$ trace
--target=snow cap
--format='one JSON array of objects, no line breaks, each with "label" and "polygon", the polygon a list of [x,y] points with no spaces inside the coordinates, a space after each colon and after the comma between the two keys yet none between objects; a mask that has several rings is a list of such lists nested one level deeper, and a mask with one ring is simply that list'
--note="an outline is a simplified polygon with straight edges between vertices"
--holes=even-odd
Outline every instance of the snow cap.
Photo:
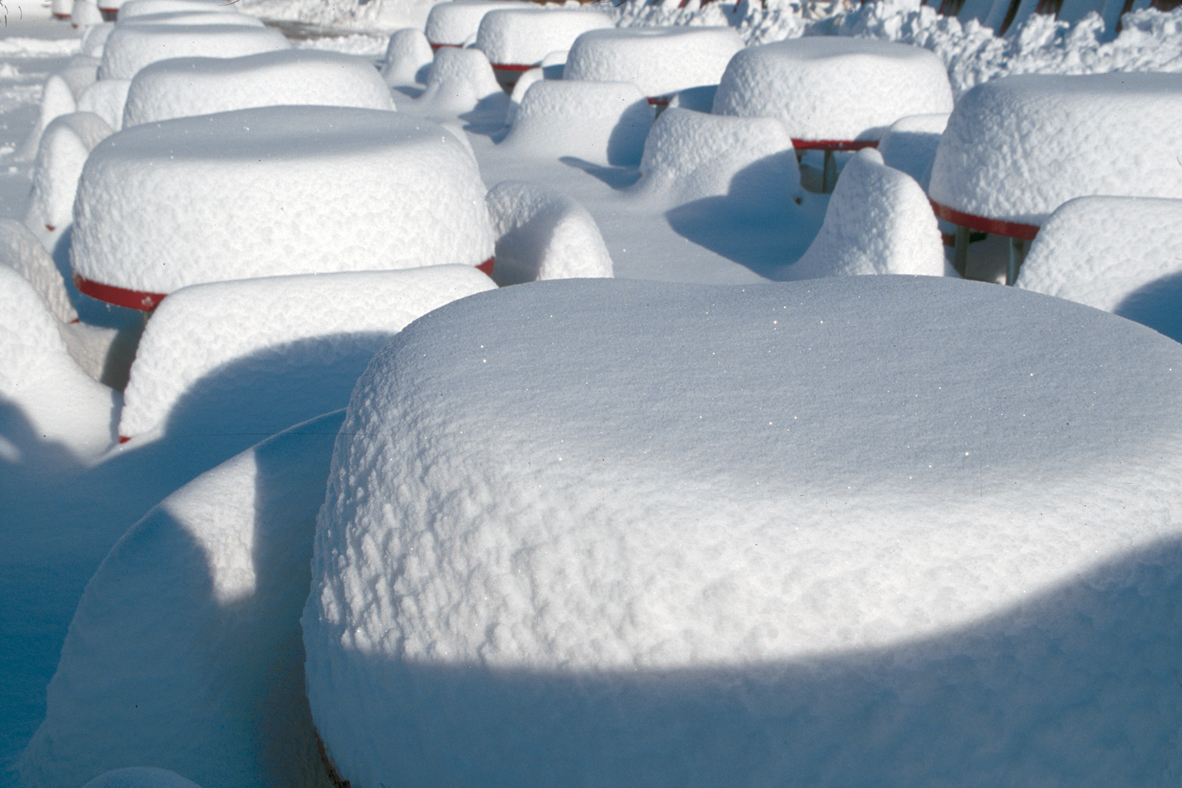
[{"label": "snow cap", "polygon": [[523,3],[519,0],[449,0],[432,6],[422,31],[432,47],[451,46],[455,47],[464,46],[474,41],[484,15],[490,11],[500,9],[522,9]]},{"label": "snow cap", "polygon": [[235,57],[289,48],[290,44],[278,30],[227,24],[190,25],[149,24],[117,25],[107,37],[99,70],[99,79],[131,79],[143,67],[159,60],[182,57]]},{"label": "snow cap", "polygon": [[590,30],[614,27],[610,17],[599,11],[582,7],[551,7],[533,6],[525,8],[491,10],[484,15],[479,26],[475,47],[483,51],[494,66],[508,65],[521,66],[535,65],[552,52],[568,50],[579,35]]}]

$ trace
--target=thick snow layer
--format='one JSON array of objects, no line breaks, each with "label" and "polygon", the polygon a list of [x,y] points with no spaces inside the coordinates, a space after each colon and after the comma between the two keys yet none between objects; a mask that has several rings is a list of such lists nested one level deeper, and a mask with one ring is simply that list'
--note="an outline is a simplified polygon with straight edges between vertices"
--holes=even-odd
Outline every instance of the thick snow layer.
[{"label": "thick snow layer", "polygon": [[612,2],[608,10],[619,27],[708,26],[729,26],[735,29],[748,45],[799,37],[804,31],[808,20],[826,17],[846,9],[846,4],[841,0],[765,0],[759,3],[739,3],[693,2],[689,0],[683,5],[678,2],[652,3],[648,0],[625,0],[619,3]]},{"label": "thick snow layer", "polygon": [[569,50],[576,38],[587,31],[613,27],[612,18],[594,8],[547,7],[535,6],[519,9],[504,9],[488,11],[480,21],[475,47],[483,51],[494,65],[535,65],[552,52]]},{"label": "thick snow layer", "polygon": [[791,268],[794,279],[871,274],[902,274],[940,276],[945,274],[944,247],[934,214],[923,190],[913,178],[883,164],[883,157],[875,150],[862,150],[845,165],[831,198],[820,232],[805,253]]},{"label": "thick snow layer", "polygon": [[441,126],[394,112],[334,107],[295,106],[250,109],[142,125],[114,134],[93,150],[80,178],[70,256],[75,273],[93,281],[141,292],[166,294],[189,284],[287,274],[392,269],[449,264],[479,265],[493,255],[494,239],[484,200],[486,190],[470,152]]},{"label": "thick snow layer", "polygon": [[951,114],[945,113],[906,116],[892,124],[880,141],[877,149],[886,165],[906,173],[916,180],[926,192],[930,178],[931,169],[941,137]]},{"label": "thick snow layer", "polygon": [[128,19],[121,18],[116,26],[169,24],[190,26],[211,25],[235,25],[258,28],[264,26],[263,22],[257,18],[249,15],[238,13],[212,13],[204,11],[177,11],[173,12],[147,14]]},{"label": "thick snow layer", "polygon": [[292,49],[234,58],[180,58],[157,62],[140,70],[131,82],[124,108],[123,127],[173,118],[264,106],[312,104],[394,110],[394,103],[385,82],[369,60],[341,53]]},{"label": "thick snow layer", "polygon": [[387,45],[386,56],[380,73],[388,86],[425,84],[428,70],[433,62],[433,52],[429,43],[422,31],[414,28],[404,28],[391,34]]},{"label": "thick snow layer", "polygon": [[655,113],[638,88],[630,83],[589,82],[568,80],[539,80],[528,88],[514,117],[513,124],[501,147],[524,156],[560,157],[565,156],[577,157],[595,164],[638,165],[643,154],[645,139],[653,122]]},{"label": "thick snow layer", "polygon": [[74,615],[48,695],[47,715],[19,763],[24,787],[79,785],[109,770],[140,764],[159,766],[204,785],[240,788],[283,785],[301,788],[326,785],[304,691],[303,654],[298,620],[309,590],[309,565],[317,510],[322,505],[333,442],[342,418],[339,413],[314,420],[262,443],[202,475],[165,499],[122,537],[91,579]]},{"label": "thick snow layer", "polygon": [[[81,456],[91,459],[113,443],[113,416],[120,400],[117,394],[89,377],[70,356],[56,319],[32,285],[13,268],[0,264],[0,356],[4,360],[0,367],[0,422],[6,426],[5,433],[22,420],[27,422],[34,433],[33,442],[59,442]],[[35,447],[14,445],[6,438],[0,438],[0,447],[7,459]]]},{"label": "thick snow layer", "polygon": [[128,767],[109,771],[87,782],[83,788],[201,788],[196,784],[180,776],[173,772],[155,767]]},{"label": "thick snow layer", "polygon": [[105,22],[88,27],[83,34],[80,49],[82,55],[95,58],[96,78],[97,76],[97,66],[101,61],[102,53],[106,41],[114,27],[114,23]]},{"label": "thick snow layer", "polygon": [[170,13],[209,13],[213,12],[230,13],[237,13],[239,9],[236,3],[219,0],[126,0],[120,5],[118,19],[122,22],[139,17]]},{"label": "thick snow layer", "polygon": [[131,438],[155,430],[237,429],[274,432],[324,412],[344,407],[354,382],[374,354],[410,321],[453,300],[495,287],[487,275],[469,266],[432,266],[404,271],[364,272],[275,277],[198,285],[175,292],[157,308],[143,334],[131,372],[119,425],[119,435]]},{"label": "thick snow layer", "polygon": [[1182,75],[1153,73],[1077,75],[1025,75],[999,79],[978,86],[960,99],[943,134],[932,169],[929,196],[942,205],[975,216],[1039,225],[1060,205],[1073,197],[1097,195],[1182,198],[1178,156],[1182,148]]},{"label": "thick snow layer", "polygon": [[524,7],[522,0],[449,0],[435,4],[428,14],[423,31],[428,41],[435,46],[464,46],[474,42],[482,19],[488,11],[500,9],[519,9]]},{"label": "thick snow layer", "polygon": [[497,80],[491,65],[484,53],[477,49],[447,47],[436,52],[427,77],[425,89],[420,97],[422,104],[430,107],[436,113],[463,114],[476,108],[483,102],[501,107],[503,112],[509,101]]},{"label": "thick snow layer", "polygon": [[671,106],[658,117],[646,139],[640,167],[641,178],[635,189],[637,193],[675,205],[732,193],[753,202],[786,202],[800,195],[800,174],[791,139],[784,124],[775,118],[719,116]]},{"label": "thick snow layer", "polygon": [[72,27],[83,29],[103,24],[102,14],[95,0],[72,0],[69,15]]},{"label": "thick snow layer", "polygon": [[932,277],[847,277],[781,285],[710,287],[609,280],[542,282],[476,296],[439,309],[401,332],[359,380],[338,443],[317,530],[311,595],[303,617],[309,696],[317,728],[342,777],[354,786],[535,784],[760,785],[791,781],[812,785],[1164,784],[1181,765],[1182,694],[1162,692],[1174,679],[1182,567],[1182,347],[1142,326],[1078,305],[995,285]]},{"label": "thick snow layer", "polygon": [[121,130],[125,105],[131,81],[127,79],[102,79],[88,86],[79,98],[77,105],[79,112],[89,112],[103,118],[114,131]]},{"label": "thick snow layer", "polygon": [[1017,281],[1020,287],[1106,310],[1144,324],[1182,342],[1182,314],[1179,310],[1182,282],[1182,200],[1142,198],[1084,197],[1066,202],[1050,215],[1032,244]]},{"label": "thick snow layer", "polygon": [[332,27],[338,30],[356,30],[371,33],[375,31],[387,34],[402,28],[413,27],[422,30],[430,10],[438,0],[351,0],[327,2],[323,0],[239,0],[238,5],[242,11],[265,18],[292,21],[310,25]]},{"label": "thick snow layer", "polygon": [[546,279],[610,277],[613,273],[612,260],[591,214],[573,199],[553,190],[529,182],[505,181],[490,190],[486,198],[497,236],[495,280],[502,286]]},{"label": "thick snow layer", "polygon": [[95,82],[99,60],[77,54],[72,58],[68,66],[50,75],[46,80],[41,92],[39,121],[31,136],[25,143],[29,157],[35,154],[42,133],[55,118],[77,111],[77,102],[91,84]]},{"label": "thick snow layer", "polygon": [[51,231],[66,227],[72,220],[73,206],[79,178],[87,157],[94,146],[113,133],[111,126],[99,115],[88,112],[73,112],[59,117],[50,124],[42,135],[33,171],[33,182],[29,208],[25,218],[26,225]]},{"label": "thick snow layer", "polygon": [[36,236],[22,224],[10,219],[0,219],[0,262],[15,270],[32,286],[52,315],[62,323],[70,323],[78,318],[62,274]]},{"label": "thick snow layer", "polygon": [[289,48],[290,44],[278,30],[225,24],[187,25],[152,24],[117,25],[108,36],[98,74],[100,79],[130,79],[143,67],[161,60],[182,57],[236,57]]},{"label": "thick snow layer", "polygon": [[580,35],[569,49],[563,77],[567,79],[634,83],[648,97],[666,96],[685,89],[718,84],[729,61],[743,46],[743,40],[730,27],[666,27],[593,30]]},{"label": "thick snow layer", "polygon": [[890,124],[907,115],[947,112],[952,111],[952,94],[943,64],[937,57],[919,48],[871,40],[830,37],[819,37],[785,41],[747,48],[735,55],[728,65],[716,93],[713,111],[717,114],[779,117],[785,122],[793,139],[815,141],[878,139]]}]

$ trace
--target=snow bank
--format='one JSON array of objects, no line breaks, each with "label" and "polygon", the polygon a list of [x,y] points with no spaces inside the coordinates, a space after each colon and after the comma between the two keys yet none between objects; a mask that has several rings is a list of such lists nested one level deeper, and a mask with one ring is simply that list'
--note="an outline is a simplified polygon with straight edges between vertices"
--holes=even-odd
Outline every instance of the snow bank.
[{"label": "snow bank", "polygon": [[487,197],[497,239],[495,279],[501,286],[539,280],[566,278],[612,277],[612,260],[592,215],[574,200],[553,190],[531,183],[506,180],[490,190]]},{"label": "snow bank", "polygon": [[1182,278],[1182,200],[1106,197],[1084,197],[1066,202],[1049,217],[1032,244],[1017,281],[1020,287],[1081,303],[1135,320],[1182,342],[1182,318],[1178,309]]},{"label": "snow bank", "polygon": [[782,122],[774,118],[719,116],[673,107],[664,111],[656,121],[646,139],[640,167],[641,177],[634,191],[651,199],[660,199],[674,205],[731,193],[754,202],[786,203],[800,194],[800,172],[790,137]]},{"label": "snow bank", "polygon": [[638,88],[629,83],[587,82],[567,80],[539,80],[528,88],[516,113],[509,133],[501,144],[506,149],[524,156],[556,157],[573,156],[598,164],[637,165],[643,155],[644,141],[653,122],[654,111]]},{"label": "snow bank", "polygon": [[[198,477],[165,499],[136,524],[114,546],[86,588],[67,634],[57,671],[49,687],[46,717],[19,762],[23,785],[28,787],[77,785],[116,767],[151,763],[208,786],[327,786],[304,693],[303,659],[298,618],[309,589],[308,569],[317,510],[323,502],[331,448],[342,418],[339,412],[310,422],[264,442]],[[153,787],[174,788],[176,783],[152,782]]]},{"label": "snow bank", "polygon": [[296,106],[249,109],[142,125],[114,134],[93,150],[80,178],[70,256],[75,274],[92,281],[143,294],[165,294],[190,284],[276,275],[354,270],[383,270],[447,264],[480,265],[493,255],[494,239],[484,200],[486,191],[470,152],[441,126],[394,112],[335,107]]},{"label": "snow bank", "polygon": [[535,6],[526,8],[494,10],[487,12],[481,20],[474,46],[483,51],[494,66],[527,66],[539,64],[545,56],[553,52],[568,50],[578,36],[590,30],[613,27],[611,18],[597,10],[590,8],[547,7]]},{"label": "snow bank", "polygon": [[412,28],[405,28],[392,33],[387,44],[386,57],[380,73],[387,85],[411,85],[425,83],[428,71],[433,61],[433,51],[422,31]]},{"label": "snow bank", "polygon": [[446,306],[410,326],[377,356],[356,388],[338,443],[316,537],[311,594],[303,618],[312,717],[340,776],[355,786],[515,784],[525,774],[535,784],[764,785],[791,779],[808,785],[1158,784],[1179,765],[1182,695],[1167,692],[1181,640],[1176,603],[1182,582],[1182,347],[1136,324],[1090,309],[1010,288],[935,277],[849,277],[779,285],[712,287],[615,280],[561,281],[507,288]]},{"label": "snow bank", "polygon": [[952,94],[943,64],[938,58],[919,48],[871,40],[825,37],[790,40],[748,48],[735,55],[728,65],[716,93],[713,111],[717,114],[778,117],[785,122],[794,140],[818,141],[878,139],[890,124],[907,115],[947,112],[952,111]]},{"label": "snow bank", "polygon": [[59,444],[88,459],[98,455],[113,443],[113,414],[118,404],[118,394],[89,378],[70,356],[56,319],[31,284],[12,268],[0,265],[0,355],[5,361],[0,367],[0,448],[8,460],[29,462],[45,444]]},{"label": "snow bank", "polygon": [[355,381],[373,355],[402,328],[416,318],[452,300],[495,287],[487,275],[469,266],[434,266],[405,271],[344,273],[263,278],[192,286],[174,293],[155,311],[141,339],[126,391],[118,434],[129,438],[159,429],[168,431],[169,422],[187,418],[186,431],[192,433],[194,417],[184,411],[205,408],[203,428],[275,432],[318,414],[345,406]]},{"label": "snow bank", "polygon": [[886,165],[903,172],[915,179],[926,192],[930,178],[931,169],[941,137],[950,116],[948,112],[904,117],[892,124],[880,141],[877,149]]},{"label": "snow bank", "polygon": [[143,67],[160,60],[183,57],[236,57],[289,48],[289,44],[279,31],[269,28],[259,28],[228,24],[186,25],[154,24],[116,25],[108,36],[98,74],[100,79],[130,79]]},{"label": "snow bank", "polygon": [[937,203],[965,214],[1039,226],[1054,209],[1073,197],[1096,195],[1182,198],[1182,178],[1178,178],[1178,153],[1182,148],[1182,75],[1142,73],[1070,76],[1028,75],[1004,78],[980,85],[961,98],[950,118],[931,170],[930,197]]},{"label": "snow bank", "polygon": [[686,89],[719,83],[729,61],[743,46],[743,40],[729,27],[668,27],[664,28],[634,28],[595,30],[584,33],[575,40],[567,56],[564,79],[634,83],[648,98],[661,97]]},{"label": "snow bank", "polygon": [[384,80],[367,59],[333,52],[291,49],[233,58],[180,58],[157,62],[140,70],[130,84],[124,109],[123,125],[128,126],[186,116],[265,106],[311,104],[393,110],[394,104]]},{"label": "snow bank", "polygon": [[153,767],[127,767],[127,768],[111,770],[87,782],[83,788],[201,788],[194,783],[170,771]]},{"label": "snow bank", "polygon": [[113,133],[111,126],[98,115],[88,112],[73,112],[59,117],[50,124],[42,135],[33,169],[32,189],[24,223],[32,229],[53,231],[67,227],[72,220],[73,206],[79,177],[90,151],[100,142]]},{"label": "snow bank", "polygon": [[500,9],[520,9],[524,6],[520,0],[449,0],[432,6],[423,29],[424,34],[432,47],[451,46],[465,46],[474,42],[482,19],[488,11]]},{"label": "snow bank", "polygon": [[78,318],[63,276],[45,248],[31,231],[16,221],[9,219],[0,219],[0,262],[15,270],[32,286],[52,315],[62,323],[70,323]]},{"label": "snow bank", "polygon": [[862,150],[847,163],[830,200],[821,230],[806,252],[790,269],[792,278],[797,279],[870,274],[902,274],[943,276],[946,268],[943,241],[925,192],[913,178],[883,164],[883,157],[875,150]]}]

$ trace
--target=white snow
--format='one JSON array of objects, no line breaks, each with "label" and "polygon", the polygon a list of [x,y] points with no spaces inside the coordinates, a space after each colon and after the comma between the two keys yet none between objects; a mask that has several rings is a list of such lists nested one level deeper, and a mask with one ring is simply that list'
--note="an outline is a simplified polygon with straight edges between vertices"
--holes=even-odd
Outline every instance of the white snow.
[{"label": "white snow", "polygon": [[143,67],[160,60],[183,57],[236,57],[290,48],[289,42],[275,29],[226,24],[182,25],[160,24],[128,24],[115,26],[107,38],[98,74],[100,79],[131,79]]},{"label": "white snow", "polygon": [[781,117],[794,140],[829,141],[877,140],[894,121],[908,115],[948,112],[952,110],[952,94],[943,64],[934,55],[916,47],[862,39],[819,37],[784,41],[743,49],[729,62],[715,97],[713,110],[716,114]]},{"label": "white snow", "polygon": [[522,66],[537,65],[551,52],[568,50],[578,36],[590,30],[613,27],[612,20],[609,16],[593,8],[532,6],[519,9],[504,9],[488,11],[481,20],[474,46],[484,52],[494,66],[507,65]]},{"label": "white snow", "polygon": [[492,67],[484,53],[475,49],[445,48],[436,52],[426,80],[426,87],[419,99],[425,105],[430,106],[434,113],[451,113],[457,115],[473,110],[483,101],[492,102],[501,107],[507,106],[508,98],[498,83]]},{"label": "white snow", "polygon": [[388,85],[413,85],[417,83],[425,83],[427,72],[433,62],[434,56],[430,45],[422,31],[414,28],[404,28],[391,34],[387,46],[385,61],[382,66],[381,75]]},{"label": "white snow", "polygon": [[108,771],[88,782],[82,788],[201,788],[194,783],[170,771],[153,767],[127,767]]},{"label": "white snow", "polygon": [[79,184],[71,249],[73,272],[89,280],[134,291],[164,294],[191,284],[274,275],[405,268],[447,264],[479,265],[493,255],[494,240],[484,200],[485,189],[470,152],[442,127],[394,112],[336,107],[294,106],[249,109],[140,125],[112,135],[90,153]]},{"label": "white snow", "polygon": [[941,139],[931,173],[930,196],[935,202],[966,214],[1039,226],[1053,210],[1071,198],[1092,195],[1182,198],[1178,153],[1182,148],[1182,75],[1153,73],[1092,75],[1025,75],[1003,78],[980,85],[960,98]]},{"label": "white snow", "polygon": [[1182,696],[1167,692],[1182,631],[1176,628],[1182,484],[1182,346],[1140,326],[1079,305],[995,285],[944,278],[883,276],[742,287],[710,287],[613,280],[537,282],[457,301],[408,327],[377,356],[353,392],[317,527],[311,594],[303,618],[309,698],[317,729],[342,778],[356,785],[533,784],[735,785],[797,780],[811,785],[1068,782],[1073,785],[1156,784],[1182,761],[1177,735]]},{"label": "white snow", "polygon": [[33,230],[53,232],[70,224],[79,177],[90,151],[114,131],[102,117],[90,112],[74,112],[57,117],[42,134],[33,172],[33,182],[29,208],[24,223]]},{"label": "white snow", "polygon": [[115,131],[121,130],[126,100],[131,81],[127,79],[102,79],[91,84],[83,92],[77,102],[78,111],[92,113],[101,117]]},{"label": "white snow", "polygon": [[408,323],[447,302],[495,287],[487,275],[469,266],[430,266],[406,271],[356,272],[246,279],[185,287],[169,296],[154,313],[141,338],[126,390],[119,428],[119,436],[130,438],[161,430],[252,430],[269,434],[346,404],[354,382],[374,353]]},{"label": "white snow", "polygon": [[729,61],[743,46],[743,40],[730,27],[662,27],[594,30],[581,34],[570,47],[563,74],[564,79],[634,83],[648,98],[662,97],[685,89],[718,84]]},{"label": "white snow", "polygon": [[432,6],[422,31],[432,46],[463,46],[474,43],[482,19],[488,11],[500,9],[523,9],[522,0],[448,0]]},{"label": "white snow", "polygon": [[881,139],[877,148],[885,164],[914,178],[926,192],[930,179],[931,169],[941,137],[947,125],[949,112],[902,117],[891,125]]},{"label": "white snow", "polygon": [[187,116],[266,106],[311,104],[393,110],[394,103],[381,76],[366,59],[338,53],[291,49],[233,58],[178,58],[158,62],[141,69],[131,81],[124,107],[123,127]]},{"label": "white snow", "polygon": [[239,10],[237,4],[223,0],[126,0],[119,5],[118,21],[122,23],[137,17],[178,13],[229,13],[238,15]]},{"label": "white snow", "polygon": [[0,219],[0,261],[17,272],[32,286],[52,315],[62,323],[69,323],[79,318],[72,303],[61,272],[56,267],[53,260],[33,233],[21,224],[11,219]]}]

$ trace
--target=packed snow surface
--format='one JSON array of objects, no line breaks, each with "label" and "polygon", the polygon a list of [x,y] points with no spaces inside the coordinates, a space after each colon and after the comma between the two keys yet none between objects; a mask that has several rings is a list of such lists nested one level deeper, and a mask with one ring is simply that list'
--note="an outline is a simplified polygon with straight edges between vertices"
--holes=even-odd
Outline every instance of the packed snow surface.
[{"label": "packed snow surface", "polygon": [[179,58],[157,62],[140,70],[130,84],[124,109],[123,127],[179,117],[266,106],[311,104],[393,110],[394,104],[386,84],[369,60],[340,53],[292,49],[234,58]]},{"label": "packed snow surface", "polygon": [[494,240],[484,197],[486,191],[469,150],[442,126],[393,112],[339,107],[289,106],[249,109],[135,126],[107,138],[90,154],[79,183],[71,250],[73,271],[86,279],[134,291],[166,294],[189,284],[299,273],[395,269],[444,264],[479,265],[493,255]]},{"label": "packed snow surface", "polygon": [[1181,766],[1182,695],[1168,692],[1182,635],[1175,598],[1182,589],[1182,347],[1145,327],[1075,304],[996,285],[933,277],[848,277],[776,285],[713,287],[616,280],[537,282],[457,301],[406,327],[359,379],[338,441],[316,538],[311,595],[303,617],[309,696],[315,724],[342,778],[356,786],[536,784],[746,785],[792,781],[813,785],[1158,784]]},{"label": "packed snow surface", "polygon": [[892,124],[880,141],[877,149],[882,156],[884,163],[909,175],[917,181],[926,192],[930,178],[931,169],[941,137],[950,116],[948,112],[903,117]]},{"label": "packed snow surface", "polygon": [[143,67],[160,60],[183,57],[236,57],[289,48],[291,44],[275,29],[226,24],[184,25],[158,24],[126,24],[116,26],[107,37],[98,73],[99,79],[131,79]]},{"label": "packed snow surface", "polygon": [[850,141],[858,139],[878,139],[890,124],[904,116],[952,111],[953,98],[945,69],[939,58],[917,47],[872,40],[832,37],[811,37],[749,47],[737,53],[729,63],[716,93],[713,110],[716,114],[779,117],[785,122],[793,139],[812,141]]},{"label": "packed snow surface", "polygon": [[563,73],[565,79],[634,83],[647,97],[660,97],[690,88],[718,84],[729,61],[743,46],[742,39],[730,27],[667,27],[593,30],[580,35],[570,48]]},{"label": "packed snow surface", "polygon": [[576,8],[534,6],[520,9],[504,9],[488,11],[482,18],[474,46],[483,51],[494,65],[532,65],[540,63],[545,56],[553,52],[568,50],[578,36],[590,30],[613,27],[610,16],[592,8]]},{"label": "packed snow surface", "polygon": [[1143,73],[1092,75],[1022,75],[995,80],[978,86],[961,98],[951,116],[932,167],[930,195],[935,202],[966,214],[1039,226],[1054,209],[1073,197],[1098,195],[1182,198],[1178,153],[1182,148],[1182,74]]},{"label": "packed snow surface", "polygon": [[25,222],[32,228],[44,228],[50,232],[66,226],[72,221],[73,205],[79,177],[91,149],[113,132],[111,126],[99,115],[89,112],[73,112],[60,116],[52,121],[42,134],[34,167],[30,205]]},{"label": "packed snow surface", "polygon": [[432,46],[463,46],[474,42],[483,16],[491,10],[523,8],[522,0],[449,0],[433,5],[428,15],[423,31]]},{"label": "packed snow surface", "polygon": [[413,85],[424,82],[433,62],[433,51],[423,32],[413,28],[405,28],[392,33],[387,43],[386,56],[381,68],[381,75],[388,85]]}]

